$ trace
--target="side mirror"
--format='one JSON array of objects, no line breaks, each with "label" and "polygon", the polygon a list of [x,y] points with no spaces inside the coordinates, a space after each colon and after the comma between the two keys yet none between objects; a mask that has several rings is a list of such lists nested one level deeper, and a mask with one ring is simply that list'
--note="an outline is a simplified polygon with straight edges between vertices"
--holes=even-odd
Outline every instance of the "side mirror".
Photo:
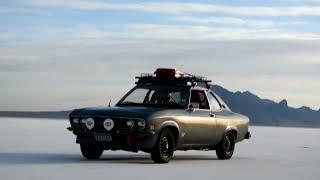
[{"label": "side mirror", "polygon": [[189,112],[193,112],[194,110],[194,108],[192,104],[189,104],[187,111]]},{"label": "side mirror", "polygon": [[196,110],[194,109],[199,109],[199,103],[190,103],[187,110],[188,112],[192,112]]}]

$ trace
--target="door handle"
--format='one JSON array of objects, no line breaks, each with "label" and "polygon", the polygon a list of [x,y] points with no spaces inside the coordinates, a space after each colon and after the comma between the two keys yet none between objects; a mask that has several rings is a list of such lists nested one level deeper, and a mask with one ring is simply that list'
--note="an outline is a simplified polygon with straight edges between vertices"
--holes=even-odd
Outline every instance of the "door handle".
[{"label": "door handle", "polygon": [[209,113],[209,116],[215,118],[217,116],[213,113]]}]

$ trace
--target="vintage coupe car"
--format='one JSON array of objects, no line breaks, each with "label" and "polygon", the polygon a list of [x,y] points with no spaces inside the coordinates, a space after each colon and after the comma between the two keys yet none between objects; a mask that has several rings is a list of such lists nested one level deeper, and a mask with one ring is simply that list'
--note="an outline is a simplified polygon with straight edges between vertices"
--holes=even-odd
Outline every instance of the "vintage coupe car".
[{"label": "vintage coupe car", "polygon": [[99,159],[104,150],[123,150],[137,152],[140,150],[151,154],[152,160],[157,163],[168,163],[172,157],[175,150],[215,150],[219,159],[229,159],[232,157],[236,143],[245,139],[249,139],[251,135],[248,130],[249,119],[245,116],[232,112],[222,99],[210,88],[210,81],[203,77],[199,77],[181,72],[174,69],[161,68],[156,70],[154,74],[143,74],[137,78],[136,86],[131,90],[113,107],[99,107],[76,109],[70,113],[70,121],[71,125],[68,129],[77,136],[76,143],[79,143],[82,154],[88,159]]}]

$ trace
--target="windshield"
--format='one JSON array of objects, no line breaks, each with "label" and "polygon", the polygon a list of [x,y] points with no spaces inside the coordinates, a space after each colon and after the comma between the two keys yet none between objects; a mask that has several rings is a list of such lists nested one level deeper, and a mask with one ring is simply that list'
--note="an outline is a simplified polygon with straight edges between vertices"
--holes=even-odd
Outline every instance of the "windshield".
[{"label": "windshield", "polygon": [[118,103],[118,105],[127,106],[133,105],[146,106],[155,106],[166,107],[185,108],[187,107],[189,94],[189,89],[186,87],[161,86],[140,86],[142,87],[137,87],[135,88],[126,96]]}]

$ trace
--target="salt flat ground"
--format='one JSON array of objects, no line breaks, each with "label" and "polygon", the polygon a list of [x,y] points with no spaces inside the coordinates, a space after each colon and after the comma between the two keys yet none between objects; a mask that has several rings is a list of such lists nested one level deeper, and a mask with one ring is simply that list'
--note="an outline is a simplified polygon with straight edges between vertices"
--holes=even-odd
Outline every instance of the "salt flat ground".
[{"label": "salt flat ground", "polygon": [[251,127],[253,138],[237,144],[234,156],[231,160],[222,161],[217,159],[214,151],[198,151],[176,152],[173,160],[168,164],[154,164],[150,158],[149,154],[143,153],[133,153],[121,151],[114,152],[110,151],[105,151],[101,160],[95,161],[89,161],[84,159],[80,153],[79,147],[75,142],[75,136],[66,130],[69,122],[61,120],[32,119],[0,118],[0,179],[4,180],[8,179],[12,180],[17,179],[43,180],[48,179],[88,179],[92,180],[97,179],[150,179],[154,180],[161,179],[236,179],[274,179],[291,179],[308,180],[315,179],[320,180],[320,129],[288,128],[264,127]]}]

